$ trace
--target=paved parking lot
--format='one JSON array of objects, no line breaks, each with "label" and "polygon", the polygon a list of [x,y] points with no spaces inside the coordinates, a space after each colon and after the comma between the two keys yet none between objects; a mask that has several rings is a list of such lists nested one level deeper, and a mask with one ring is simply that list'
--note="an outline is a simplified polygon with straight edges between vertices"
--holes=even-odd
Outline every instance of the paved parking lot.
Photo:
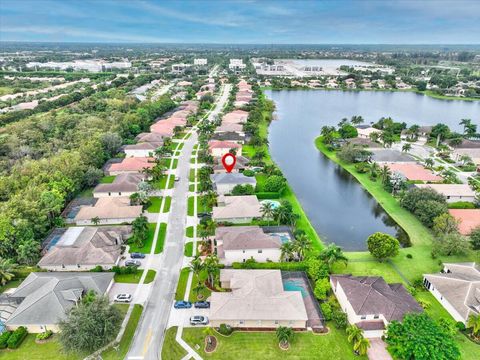
[{"label": "paved parking lot", "polygon": [[192,308],[188,309],[177,309],[173,308],[173,303],[172,305],[172,310],[171,310],[167,328],[172,326],[176,326],[191,327],[189,321],[190,317],[198,315],[210,317],[210,309],[195,309],[192,305]]}]

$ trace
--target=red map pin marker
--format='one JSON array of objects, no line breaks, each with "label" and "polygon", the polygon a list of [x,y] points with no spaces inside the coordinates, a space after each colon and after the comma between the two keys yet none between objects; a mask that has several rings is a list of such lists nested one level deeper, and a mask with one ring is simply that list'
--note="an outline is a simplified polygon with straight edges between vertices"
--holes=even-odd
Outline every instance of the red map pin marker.
[{"label": "red map pin marker", "polygon": [[227,173],[230,173],[233,169],[235,165],[236,161],[236,156],[230,153],[226,153],[222,158],[222,163]]}]

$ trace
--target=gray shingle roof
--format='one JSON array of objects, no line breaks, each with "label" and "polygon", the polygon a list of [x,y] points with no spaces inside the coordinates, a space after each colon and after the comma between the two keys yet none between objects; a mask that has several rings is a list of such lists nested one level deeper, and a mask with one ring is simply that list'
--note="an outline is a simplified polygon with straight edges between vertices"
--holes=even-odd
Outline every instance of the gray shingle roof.
[{"label": "gray shingle roof", "polygon": [[125,173],[117,175],[112,183],[103,184],[99,184],[94,188],[94,193],[120,192],[136,192],[138,189],[138,184],[143,181],[146,177],[142,174],[130,173]]},{"label": "gray shingle roof", "polygon": [[210,177],[213,183],[218,184],[249,184],[253,186],[257,185],[256,184],[256,181],[254,177],[248,177],[240,173],[217,173],[219,174],[214,174],[210,175]]},{"label": "gray shingle roof", "polygon": [[282,242],[279,236],[272,236],[264,233],[262,229],[258,226],[234,226],[230,227],[217,227],[215,234],[216,241],[223,241],[223,250],[233,250],[256,249],[277,249],[281,247]]},{"label": "gray shingle roof", "polygon": [[82,294],[92,290],[99,294],[103,295],[106,291],[113,278],[114,274],[110,272],[98,273],[87,273],[59,272],[55,273],[47,272],[40,272],[36,273],[31,273],[22,283],[10,296],[13,298],[23,299],[20,304],[7,320],[7,325],[39,325],[56,324],[61,320],[65,318],[66,312],[75,305],[75,300],[80,299]]}]

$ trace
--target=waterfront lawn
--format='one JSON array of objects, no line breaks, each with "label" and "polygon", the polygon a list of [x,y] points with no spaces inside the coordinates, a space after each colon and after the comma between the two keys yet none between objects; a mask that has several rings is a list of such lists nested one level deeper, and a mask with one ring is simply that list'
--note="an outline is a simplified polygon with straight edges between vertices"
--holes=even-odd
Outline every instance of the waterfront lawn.
[{"label": "waterfront lawn", "polygon": [[133,244],[130,244],[129,253],[135,252],[143,253],[147,254],[151,252],[151,249],[153,241],[156,225],[155,223],[149,223],[148,226],[149,228],[148,233],[148,237],[144,244],[144,246],[140,248]]},{"label": "waterfront lawn", "polygon": [[171,204],[171,200],[172,200],[170,196],[166,196],[168,197],[165,197],[165,202],[163,210],[163,213],[166,213],[170,211]]},{"label": "waterfront lawn", "polygon": [[278,345],[278,341],[274,332],[245,332],[235,331],[231,336],[227,337],[216,334],[218,342],[216,351],[211,354],[204,353],[204,340],[205,336],[200,328],[184,328],[183,333],[183,338],[193,349],[199,344],[198,354],[205,359],[219,359],[226,360],[233,359],[307,359],[359,359],[366,359],[366,356],[356,356],[353,352],[352,345],[348,343],[346,335],[343,330],[338,330],[331,324],[329,324],[330,332],[327,334],[314,334],[310,332],[298,332],[296,333],[288,351],[281,350]]},{"label": "waterfront lawn", "polygon": [[[441,268],[441,262],[452,262],[479,261],[479,251],[473,252],[467,256],[440,256],[436,259],[432,259],[431,255],[433,240],[433,235],[430,230],[423,225],[416,217],[407,210],[401,207],[396,198],[384,190],[380,180],[376,181],[369,180],[369,174],[360,174],[356,172],[353,164],[347,164],[339,160],[336,156],[335,152],[329,151],[321,141],[320,137],[315,140],[316,147],[331,160],[337,163],[350,172],[377,201],[383,208],[409,236],[413,246],[401,249],[399,255],[392,260],[392,262],[410,282],[426,273],[438,272]],[[367,260],[372,258],[367,252],[352,252],[347,254],[348,258],[354,260]],[[407,254],[412,254],[412,260],[406,257]],[[374,268],[379,263],[371,263]]]},{"label": "waterfront lawn", "polygon": [[[357,276],[381,276],[389,283],[404,283],[403,279],[400,276],[390,264],[386,262],[379,262],[367,253],[364,259],[350,259],[347,265],[340,263],[333,264],[332,273],[339,274],[351,274]],[[346,253],[349,258],[350,253]]]},{"label": "waterfront lawn", "polygon": [[103,360],[108,360],[123,359],[125,358],[131,343],[143,310],[143,305],[135,304],[130,317],[126,326],[125,331],[118,345],[118,349],[110,348],[105,351],[101,354]]},{"label": "waterfront lawn", "polygon": [[187,351],[182,347],[180,345],[175,339],[178,327],[174,326],[176,327],[171,327],[166,331],[163,345],[161,358],[164,360],[176,360],[183,359],[183,357],[187,355]]},{"label": "waterfront lawn", "polygon": [[189,268],[183,268],[180,273],[180,275],[175,295],[175,300],[182,300],[184,299],[187,283],[190,270]]},{"label": "waterfront lawn", "polygon": [[147,209],[148,212],[153,213],[159,213],[162,201],[162,197],[157,196],[153,196],[149,198],[150,204]]}]

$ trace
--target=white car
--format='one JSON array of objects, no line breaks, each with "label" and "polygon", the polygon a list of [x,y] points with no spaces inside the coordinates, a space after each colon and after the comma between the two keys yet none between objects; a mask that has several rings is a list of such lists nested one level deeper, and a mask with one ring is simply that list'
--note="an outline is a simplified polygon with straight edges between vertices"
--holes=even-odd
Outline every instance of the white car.
[{"label": "white car", "polygon": [[130,303],[132,300],[132,296],[133,295],[124,293],[122,294],[117,294],[114,299],[115,302],[119,302]]},{"label": "white car", "polygon": [[176,182],[180,181],[180,177],[179,176],[175,176],[175,182]]},{"label": "white car", "polygon": [[207,325],[209,322],[208,317],[204,316],[193,316],[191,317],[190,318],[190,323],[192,326],[199,325]]}]

